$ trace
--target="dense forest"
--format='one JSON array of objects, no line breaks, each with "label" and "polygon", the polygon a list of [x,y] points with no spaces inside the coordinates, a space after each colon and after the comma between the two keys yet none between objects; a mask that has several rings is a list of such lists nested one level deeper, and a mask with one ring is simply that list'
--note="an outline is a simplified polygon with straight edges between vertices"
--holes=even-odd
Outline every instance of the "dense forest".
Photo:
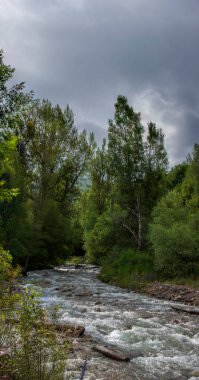
[{"label": "dense forest", "polygon": [[143,126],[140,113],[135,112],[125,96],[119,95],[116,101],[114,117],[108,123],[108,137],[99,148],[92,133],[89,137],[84,130],[81,134],[75,126],[73,110],[67,105],[64,111],[59,105],[53,106],[49,100],[36,100],[33,93],[25,93],[24,83],[10,85],[15,70],[5,63],[2,50],[0,56],[0,260],[0,277],[13,266],[19,265],[25,274],[27,270],[49,267],[63,263],[72,256],[80,256],[87,262],[103,266],[101,276],[106,281],[114,281],[127,286],[132,279],[179,278],[186,277],[198,278],[199,271],[199,145],[195,144],[192,151],[185,161],[169,169],[167,154],[164,144],[164,134],[153,122],[149,122],[145,130]]}]

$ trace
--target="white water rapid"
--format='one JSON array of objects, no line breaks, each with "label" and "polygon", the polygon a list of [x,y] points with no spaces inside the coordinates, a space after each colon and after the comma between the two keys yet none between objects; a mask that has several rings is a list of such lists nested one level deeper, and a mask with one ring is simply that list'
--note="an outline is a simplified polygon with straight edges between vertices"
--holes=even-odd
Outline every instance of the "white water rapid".
[{"label": "white water rapid", "polygon": [[43,305],[48,308],[59,304],[59,320],[68,324],[76,324],[85,326],[87,334],[91,335],[94,341],[117,348],[129,355],[131,359],[129,363],[119,364],[108,358],[103,358],[100,354],[94,357],[91,352],[88,356],[88,368],[85,379],[94,379],[98,380],[109,379],[165,380],[190,380],[199,379],[199,316],[182,313],[178,313],[171,308],[172,302],[155,299],[103,283],[97,279],[97,269],[88,266],[76,269],[72,266],[68,266],[55,270],[31,271],[26,278],[22,280],[23,285],[41,292]]}]

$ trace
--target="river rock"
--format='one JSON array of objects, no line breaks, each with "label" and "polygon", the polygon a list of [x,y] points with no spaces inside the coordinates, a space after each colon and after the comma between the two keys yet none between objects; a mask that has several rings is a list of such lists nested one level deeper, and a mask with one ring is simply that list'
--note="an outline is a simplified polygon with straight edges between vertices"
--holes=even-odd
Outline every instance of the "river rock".
[{"label": "river rock", "polygon": [[94,304],[95,306],[103,304],[100,302],[102,301],[96,301]]},{"label": "river rock", "polygon": [[87,312],[87,308],[83,306],[78,306],[78,310],[82,313],[83,313]]},{"label": "river rock", "polygon": [[81,367],[83,364],[83,360],[78,358],[79,359],[69,359],[67,360],[66,369],[70,371],[76,371],[81,368]]},{"label": "river rock", "polygon": [[102,309],[100,307],[96,307],[96,306],[92,309],[96,312],[102,312]]},{"label": "river rock", "polygon": [[86,376],[85,375],[84,380],[97,380],[95,375],[94,374],[90,374]]},{"label": "river rock", "polygon": [[191,374],[192,377],[196,377],[197,378],[198,377],[199,379],[199,368],[195,368]]},{"label": "river rock", "polygon": [[50,280],[46,280],[45,279],[44,284],[48,285],[52,283],[51,282]]}]

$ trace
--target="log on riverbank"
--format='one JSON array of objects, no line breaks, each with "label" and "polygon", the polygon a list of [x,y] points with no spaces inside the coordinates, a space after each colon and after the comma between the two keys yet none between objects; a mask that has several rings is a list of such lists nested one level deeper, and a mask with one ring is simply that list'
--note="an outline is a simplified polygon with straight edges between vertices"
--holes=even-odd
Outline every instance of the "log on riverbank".
[{"label": "log on riverbank", "polygon": [[124,355],[124,354],[120,352],[104,346],[102,346],[96,345],[98,346],[93,346],[93,349],[98,352],[114,360],[127,362],[131,360],[130,359],[129,357]]}]

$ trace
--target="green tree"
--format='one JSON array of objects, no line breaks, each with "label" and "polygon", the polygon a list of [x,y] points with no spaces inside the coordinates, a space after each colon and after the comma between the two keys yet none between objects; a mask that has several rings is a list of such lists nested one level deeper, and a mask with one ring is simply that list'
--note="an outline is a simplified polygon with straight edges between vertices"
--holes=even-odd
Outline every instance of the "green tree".
[{"label": "green tree", "polygon": [[[8,89],[7,84],[8,80],[11,79],[14,71],[10,66],[4,64],[3,59],[3,51],[0,49],[0,209],[2,205],[12,201],[13,198],[17,196],[18,192],[18,188],[10,187],[7,185],[9,176],[13,171],[12,167],[14,160],[14,152],[17,142],[16,138],[11,134],[9,126],[12,124],[23,95],[22,93],[23,83],[15,85],[12,88]],[[12,258],[9,253],[3,247],[5,246],[4,235],[2,228],[2,211],[0,217],[0,229],[1,227],[0,235],[0,278],[6,277],[12,273]]]},{"label": "green tree", "polygon": [[122,96],[118,96],[115,108],[114,120],[109,120],[108,139],[108,152],[111,170],[112,170],[113,182],[117,185],[119,198],[118,200],[121,207],[125,212],[125,217],[121,223],[122,226],[129,231],[132,239],[132,245],[139,249],[141,248],[142,236],[142,220],[141,197],[141,186],[144,176],[144,151],[143,136],[144,130],[141,121],[140,114],[135,112],[132,107],[128,105],[127,97]]},{"label": "green tree", "polygon": [[167,191],[166,186],[166,176],[167,172],[168,164],[167,154],[164,145],[164,135],[161,129],[158,129],[155,124],[150,122],[148,125],[147,138],[145,144],[145,162],[144,177],[142,185],[142,190],[143,218],[143,226],[144,236],[146,237],[148,228],[148,224],[150,221],[151,216],[151,212],[153,208],[162,195]]},{"label": "green tree", "polygon": [[4,63],[3,56],[3,52],[4,51],[0,50],[0,112],[1,130],[2,132],[2,127],[6,125],[11,122],[13,117],[16,116],[17,111],[21,104],[24,95],[22,91],[24,87],[24,83],[16,84],[14,85],[10,88],[8,88],[7,83],[13,76],[15,69],[10,67],[9,65],[5,65]]},{"label": "green tree", "polygon": [[150,239],[154,250],[155,264],[158,270],[167,276],[174,277],[197,275],[199,274],[199,237],[198,233],[199,227],[199,207],[198,174],[199,164],[198,145],[195,146],[193,154],[190,158],[185,178],[181,185],[178,185],[164,197],[160,201],[155,208],[153,214],[153,221],[150,227]]},{"label": "green tree", "polygon": [[154,123],[148,123],[148,133],[146,143],[143,138],[144,129],[141,123],[141,118],[140,114],[135,112],[132,107],[128,105],[127,99],[123,96],[119,96],[115,105],[115,110],[114,121],[110,120],[108,134],[109,140],[108,151],[113,180],[117,187],[119,196],[118,201],[123,211],[121,221],[121,225],[130,233],[133,248],[140,250],[144,248],[146,244],[146,237],[147,227],[151,211],[155,203],[162,193],[165,174],[167,167],[167,155],[164,146],[164,136],[161,129],[157,129]]},{"label": "green tree", "polygon": [[83,231],[84,248],[86,252],[86,259],[90,262],[100,263],[101,257],[95,249],[98,243],[96,242],[97,236],[95,233],[99,219],[103,218],[104,213],[107,207],[107,201],[110,195],[111,185],[109,172],[108,165],[108,159],[105,138],[101,148],[97,148],[94,152],[89,166],[89,180],[90,184],[89,188],[84,191],[81,196],[80,200],[78,201],[80,213],[80,220]]},{"label": "green tree", "polygon": [[81,215],[81,223],[83,231],[84,247],[86,251],[86,256],[90,262],[100,263],[105,256],[109,254],[112,248],[129,247],[139,251],[146,247],[146,239],[151,210],[164,191],[164,180],[167,167],[167,155],[164,146],[164,136],[161,129],[157,129],[154,123],[148,123],[148,131],[147,140],[144,142],[144,129],[141,123],[141,118],[140,114],[135,112],[124,96],[119,96],[115,105],[115,112],[113,120],[109,120],[108,139],[108,146],[106,150],[105,140],[101,149],[96,150],[90,165],[90,185],[86,192],[82,195],[80,203]]},{"label": "green tree", "polygon": [[172,169],[168,172],[166,180],[166,183],[168,190],[171,190],[175,188],[176,186],[181,184],[185,177],[188,164],[187,162],[183,162],[183,163],[178,164],[171,168]]},{"label": "green tree", "polygon": [[91,146],[87,140],[85,131],[79,134],[74,124],[74,116],[72,111],[68,106],[63,112],[58,105],[53,107],[50,102],[45,100],[41,102],[35,100],[30,104],[29,115],[28,119],[23,118],[23,124],[21,128],[20,138],[24,152],[22,160],[22,165],[25,169],[28,182],[28,191],[27,195],[30,200],[29,204],[32,208],[32,235],[35,243],[31,245],[29,254],[37,265],[45,265],[55,263],[56,259],[66,256],[71,248],[72,238],[71,215],[72,217],[73,204],[78,194],[78,183],[86,168],[91,150]]}]

